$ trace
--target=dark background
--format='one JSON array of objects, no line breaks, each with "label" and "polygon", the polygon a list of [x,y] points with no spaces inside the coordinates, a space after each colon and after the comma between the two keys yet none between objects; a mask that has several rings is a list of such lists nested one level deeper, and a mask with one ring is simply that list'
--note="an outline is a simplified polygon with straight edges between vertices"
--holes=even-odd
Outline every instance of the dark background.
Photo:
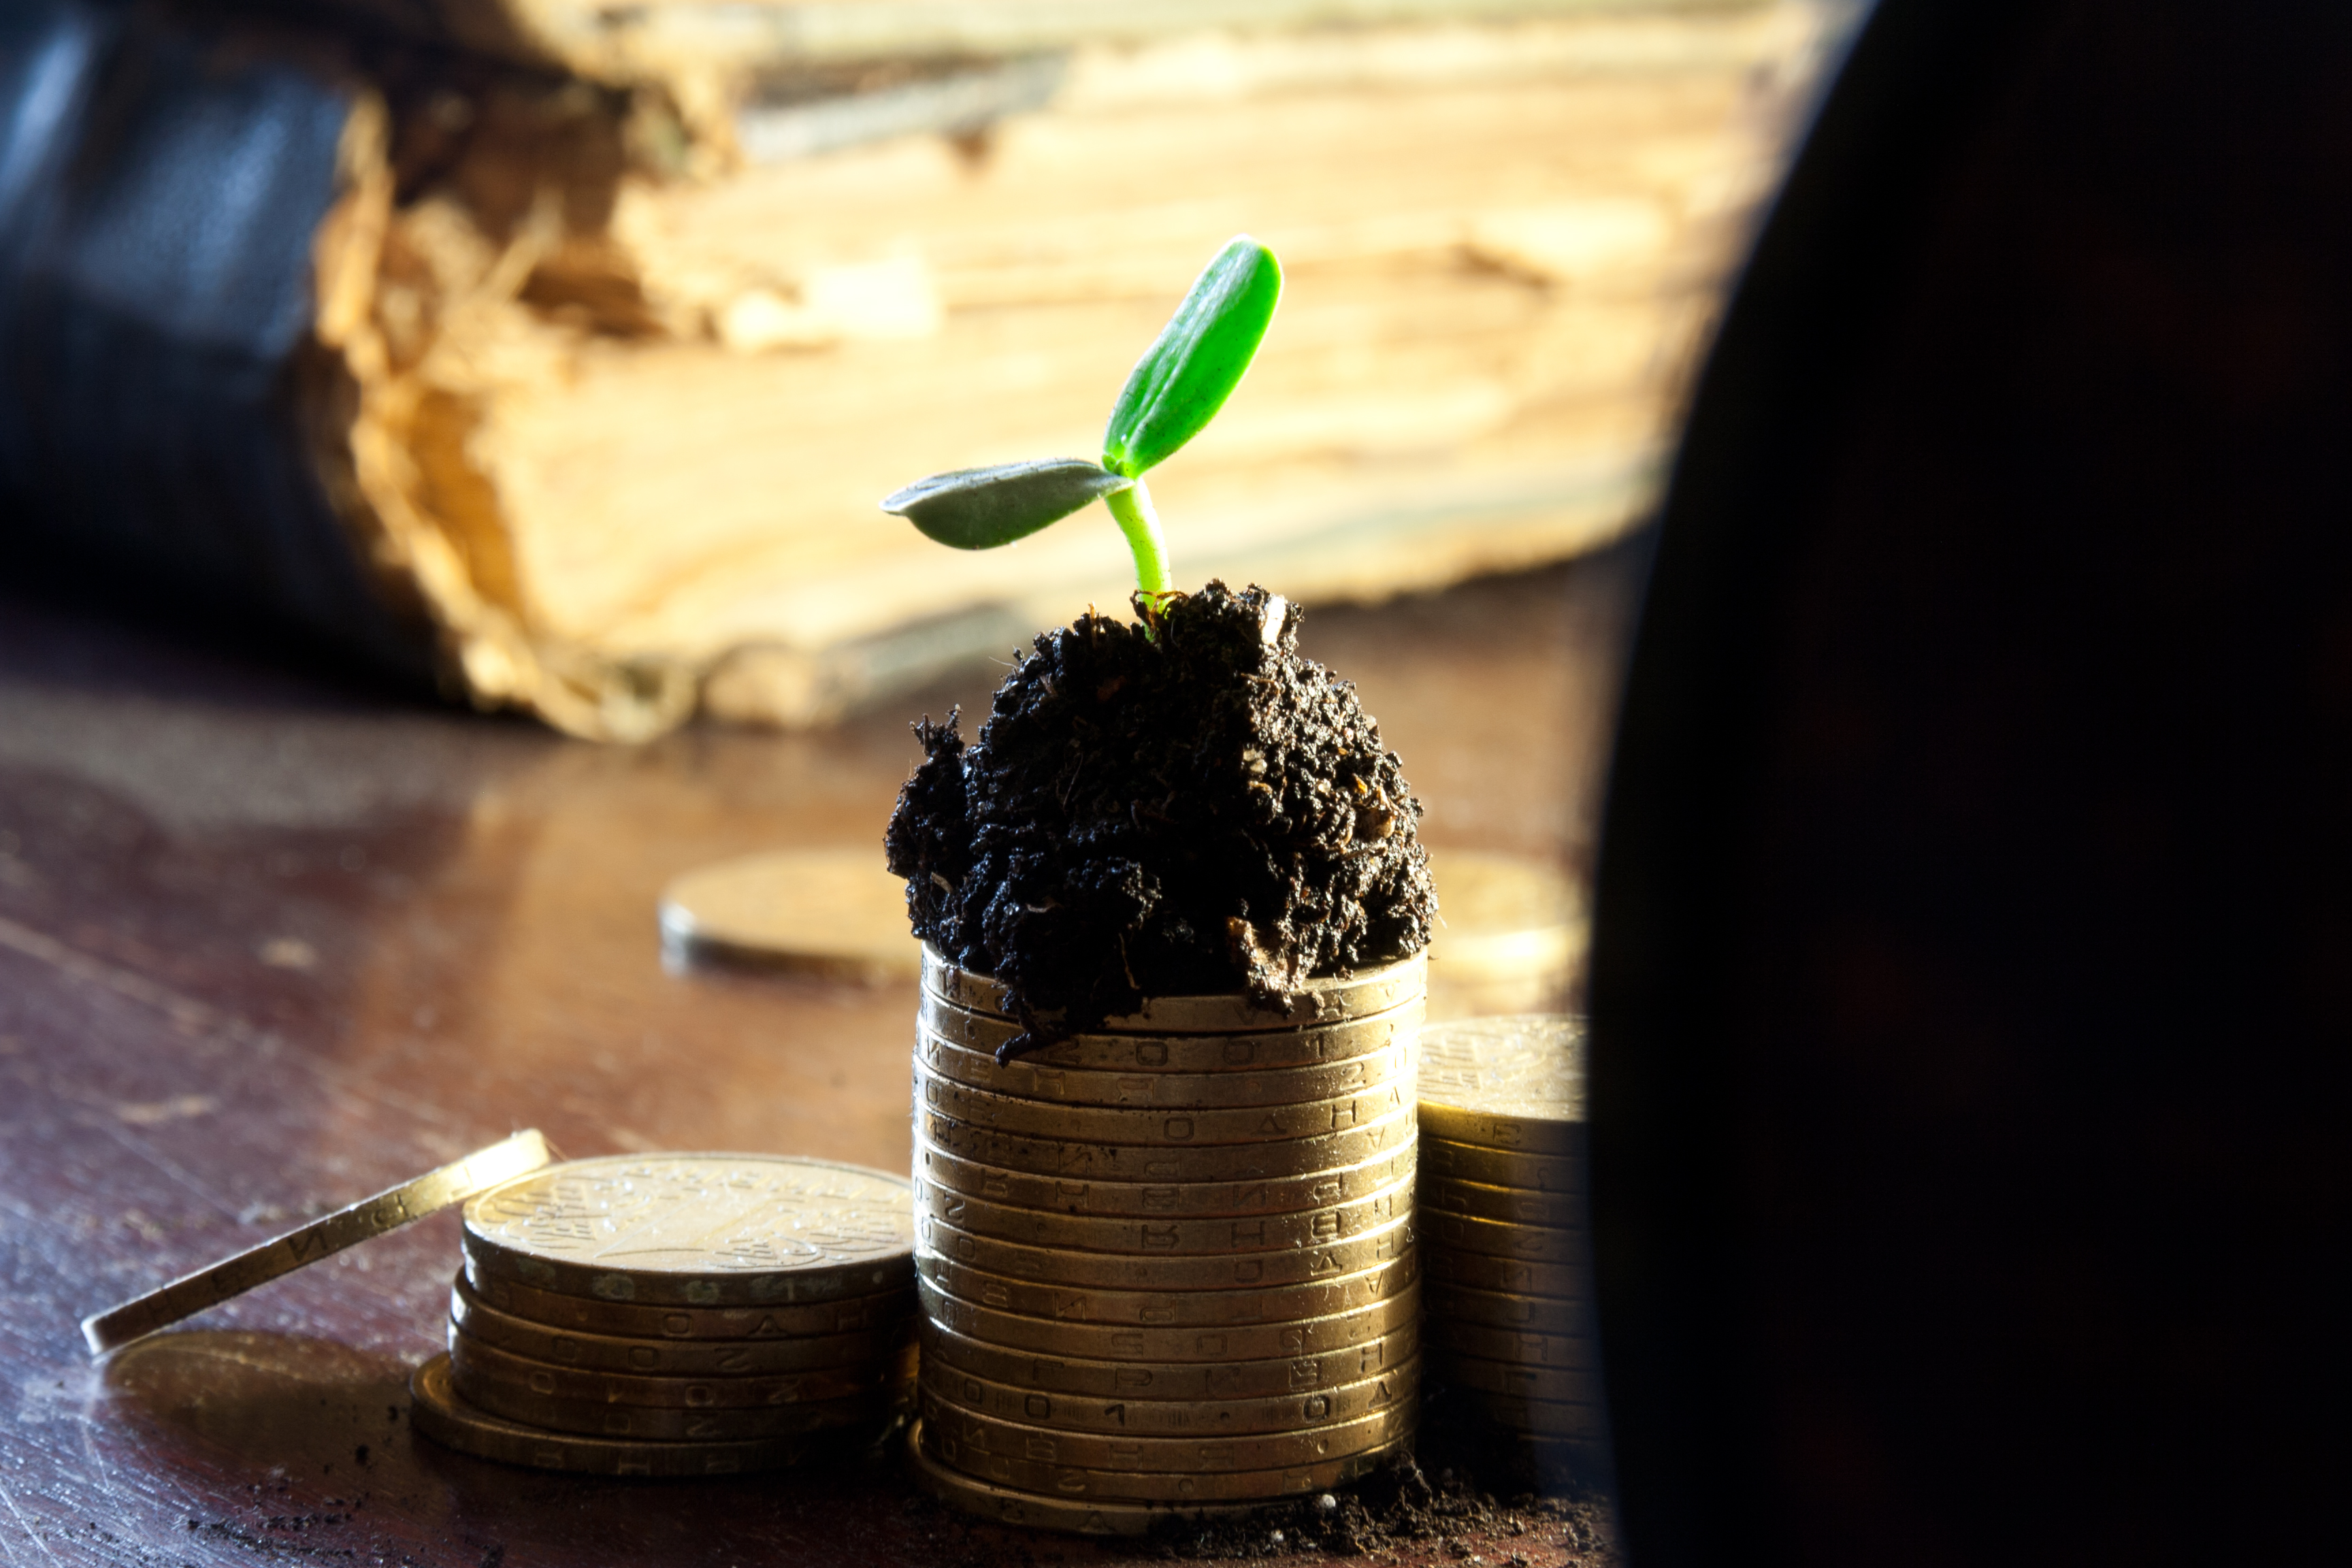
[{"label": "dark background", "polygon": [[2346,895],[2352,667],[2352,12],[2315,5],[1887,3],[1856,47],[1762,239],[1696,401],[1633,667],[1603,837],[1593,975],[1596,1237],[1624,1508],[1636,1563],[2289,1562],[2320,1556],[2347,1454],[2340,1423],[2345,1051],[2352,1043],[2352,902]]}]

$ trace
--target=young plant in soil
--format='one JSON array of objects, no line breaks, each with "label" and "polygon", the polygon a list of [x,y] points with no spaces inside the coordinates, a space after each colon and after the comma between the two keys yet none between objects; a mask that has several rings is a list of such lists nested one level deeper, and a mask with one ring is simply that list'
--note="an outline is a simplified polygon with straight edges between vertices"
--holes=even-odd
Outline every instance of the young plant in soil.
[{"label": "young plant in soil", "polygon": [[1090,613],[1037,640],[998,690],[976,743],[963,742],[957,713],[916,726],[927,755],[902,790],[885,840],[890,871],[906,879],[913,930],[951,963],[997,978],[1024,1028],[1005,1055],[1094,1027],[1154,996],[1244,992],[1268,1007],[1293,1005],[1308,979],[1404,960],[1426,946],[1437,910],[1415,823],[1422,809],[1350,685],[1297,652],[1297,610],[1255,585],[1236,594],[1218,581],[1192,595],[1172,589],[1164,542],[1141,478],[1208,425],[1245,373],[1276,309],[1282,277],[1271,251],[1243,236],[1220,251],[1128,378],[1107,426],[1101,460],[1048,459],[938,474],[883,501],[934,540],[968,550],[1006,545],[1103,499],[1122,530],[1136,563],[1135,621]]}]

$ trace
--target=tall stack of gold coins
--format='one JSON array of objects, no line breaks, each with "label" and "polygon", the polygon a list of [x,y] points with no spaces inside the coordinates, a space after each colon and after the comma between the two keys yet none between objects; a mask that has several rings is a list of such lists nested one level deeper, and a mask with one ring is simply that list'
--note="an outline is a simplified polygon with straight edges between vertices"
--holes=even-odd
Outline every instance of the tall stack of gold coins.
[{"label": "tall stack of gold coins", "polygon": [[775,1468],[869,1443],[882,1436],[907,1404],[911,1365],[913,1221],[909,1183],[893,1173],[826,1162],[751,1154],[663,1154],[585,1160],[548,1168],[472,1199],[464,1208],[464,1266],[452,1289],[448,1353],[427,1363],[412,1379],[416,1428],[448,1446],[483,1457],[547,1468],[659,1476],[719,1474]]},{"label": "tall stack of gold coins", "polygon": [[1423,1032],[1420,1087],[1422,1230],[1429,1283],[1425,1328],[1433,1377],[1517,1443],[1543,1478],[1605,1483],[1609,1448],[1592,1292],[1587,1199],[1582,1023],[1556,1014],[1431,1024]]},{"label": "tall stack of gold coins", "polygon": [[1413,1239],[1414,1067],[1425,972],[1418,961],[1315,985],[1306,1005],[1273,1016],[1234,997],[1152,998],[1142,1012],[998,1065],[994,1052],[1018,1033],[992,982],[931,959],[926,965],[915,1078],[921,1413],[913,1449],[924,1482],[950,1503],[997,1520],[1097,1533],[1136,1533],[1168,1517],[1229,1513],[1347,1482],[1411,1440],[1416,1406],[1418,1292]]}]

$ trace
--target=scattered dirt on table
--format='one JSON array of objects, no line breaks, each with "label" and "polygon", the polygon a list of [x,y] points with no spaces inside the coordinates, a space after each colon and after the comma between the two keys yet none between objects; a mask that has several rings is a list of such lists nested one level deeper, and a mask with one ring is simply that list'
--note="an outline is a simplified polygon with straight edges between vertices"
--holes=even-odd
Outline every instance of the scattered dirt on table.
[{"label": "scattered dirt on table", "polygon": [[986,1524],[927,1499],[917,1505],[941,1568],[1034,1568],[1050,1562],[1119,1563],[1159,1561],[1264,1562],[1306,1559],[1390,1560],[1402,1555],[1489,1568],[1615,1568],[1621,1563],[1609,1504],[1596,1495],[1496,1497],[1450,1468],[1432,1476],[1406,1457],[1339,1491],[1269,1506],[1245,1517],[1186,1523],[1173,1519],[1149,1537],[1095,1541]]},{"label": "scattered dirt on table", "polygon": [[1133,623],[1092,614],[1040,638],[1001,687],[975,744],[964,743],[956,715],[916,727],[928,754],[903,788],[886,838],[890,870],[907,879],[914,931],[954,963],[999,979],[1024,1028],[1010,1052],[1098,1026],[1105,1016],[1133,1011],[1143,996],[1245,992],[1270,1006],[1295,1001],[1306,980],[1405,959],[1427,945],[1437,910],[1415,824],[1422,809],[1350,685],[1297,651],[1297,609],[1254,586],[1237,594],[1216,582]]},{"label": "scattered dirt on table", "polygon": [[1476,1557],[1498,1568],[1517,1561],[1611,1568],[1618,1562],[1607,1504],[1595,1497],[1548,1497],[1524,1492],[1507,1501],[1481,1489],[1467,1475],[1447,1468],[1432,1477],[1409,1457],[1338,1493],[1292,1502],[1244,1519],[1171,1528],[1152,1541],[1162,1557],[1220,1561],[1265,1559],[1305,1551],[1341,1558],[1386,1554],[1416,1543],[1436,1543],[1455,1562]]}]

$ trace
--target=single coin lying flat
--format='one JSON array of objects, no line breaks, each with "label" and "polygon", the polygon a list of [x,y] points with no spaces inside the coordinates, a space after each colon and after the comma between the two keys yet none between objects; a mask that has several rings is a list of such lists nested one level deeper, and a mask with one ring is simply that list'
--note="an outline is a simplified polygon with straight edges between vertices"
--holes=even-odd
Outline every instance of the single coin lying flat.
[{"label": "single coin lying flat", "polygon": [[467,1205],[463,1237],[470,1273],[568,1295],[655,1305],[733,1307],[833,1301],[910,1285],[915,1233],[909,1179],[860,1166],[758,1154],[691,1153],[615,1156],[575,1162],[509,1184]]},{"label": "single coin lying flat", "polygon": [[920,973],[921,951],[908,924],[905,883],[888,873],[875,847],[806,849],[751,855],[697,868],[677,878],[661,893],[659,918],[666,952],[677,963],[717,962],[793,970],[835,978],[870,982],[911,977]]},{"label": "single coin lying flat", "polygon": [[1583,1020],[1563,1015],[1545,1014],[1470,1019],[1430,1026],[1423,1031],[1419,1085],[1421,1126],[1433,1137],[1501,1151],[1558,1156],[1577,1154],[1583,1150],[1585,1093]]}]

